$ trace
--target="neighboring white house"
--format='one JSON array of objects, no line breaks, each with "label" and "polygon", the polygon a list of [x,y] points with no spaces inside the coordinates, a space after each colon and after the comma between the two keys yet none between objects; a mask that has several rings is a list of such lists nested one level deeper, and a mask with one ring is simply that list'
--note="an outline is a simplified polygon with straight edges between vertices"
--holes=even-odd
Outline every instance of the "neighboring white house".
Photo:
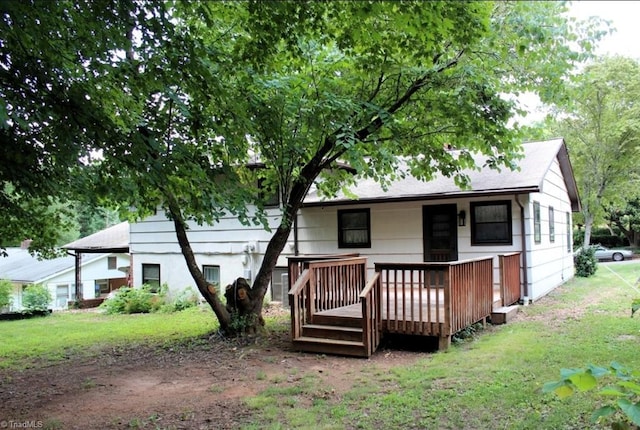
[{"label": "neighboring white house", "polygon": [[[471,180],[471,189],[461,190],[451,178],[439,177],[425,183],[409,176],[394,183],[385,191],[373,180],[360,180],[351,191],[359,199],[353,200],[341,195],[326,201],[311,191],[299,212],[290,240],[279,259],[273,280],[275,299],[283,297],[281,274],[286,273],[287,257],[297,254],[323,254],[356,252],[368,257],[371,271],[375,262],[402,262],[447,261],[522,251],[522,297],[526,300],[536,300],[574,275],[572,244],[572,213],[580,209],[579,197],[564,139],[524,143],[524,157],[518,161],[519,171],[486,169],[467,172]],[[227,285],[240,275],[251,279],[258,269],[271,234],[258,227],[244,227],[232,216],[213,226],[190,225],[188,236],[199,263],[209,281],[217,285]],[[131,225],[130,234],[134,286],[144,283],[167,283],[172,290],[193,284],[178,246],[173,225],[162,213]],[[269,223],[274,227],[278,224],[278,208],[270,209]],[[483,158],[478,158],[478,165],[484,165]]]},{"label": "neighboring white house", "polygon": [[7,257],[0,257],[0,278],[13,282],[14,290],[10,311],[22,310],[22,293],[27,285],[44,284],[50,291],[52,298],[50,308],[55,310],[66,309],[70,301],[76,301],[79,293],[84,301],[103,298],[112,291],[128,283],[130,260],[128,253],[129,227],[128,222],[123,222],[61,247],[67,252],[67,256],[46,260],[41,260],[31,255],[27,248],[7,248]]},{"label": "neighboring white house", "polygon": [[[66,309],[69,301],[75,301],[75,259],[72,255],[48,260],[39,260],[31,255],[27,249],[17,248],[7,248],[8,257],[0,258],[0,279],[7,279],[13,283],[14,289],[10,311],[17,311],[22,310],[22,295],[25,288],[30,285],[39,284],[46,286],[49,290],[52,298],[50,308],[55,310]],[[129,256],[125,254],[115,254],[104,253],[100,254],[93,254],[81,261],[82,274],[83,298],[92,299],[100,296],[117,279],[127,276],[117,268],[129,264]]]}]

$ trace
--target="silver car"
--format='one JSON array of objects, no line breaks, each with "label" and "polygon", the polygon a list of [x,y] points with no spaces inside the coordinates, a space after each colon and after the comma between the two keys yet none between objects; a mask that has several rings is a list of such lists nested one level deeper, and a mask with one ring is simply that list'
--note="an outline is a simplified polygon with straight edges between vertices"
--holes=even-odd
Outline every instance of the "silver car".
[{"label": "silver car", "polygon": [[631,259],[633,256],[633,252],[629,250],[621,249],[609,249],[601,245],[596,245],[592,247],[595,249],[595,256],[599,261],[604,260],[622,261],[626,259]]}]

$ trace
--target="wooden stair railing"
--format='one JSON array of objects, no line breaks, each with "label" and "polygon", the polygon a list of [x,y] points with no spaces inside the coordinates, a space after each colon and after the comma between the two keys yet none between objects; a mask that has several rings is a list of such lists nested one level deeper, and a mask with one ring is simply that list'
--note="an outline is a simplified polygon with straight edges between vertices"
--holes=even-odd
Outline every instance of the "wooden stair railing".
[{"label": "wooden stair railing", "polygon": [[521,298],[521,279],[520,252],[498,255],[499,261],[500,284],[501,294],[502,306],[508,306],[518,302]]},{"label": "wooden stair railing", "polygon": [[291,288],[288,294],[291,313],[291,320],[292,338],[295,339],[299,338],[302,334],[302,327],[308,322],[310,316],[306,314],[308,308],[305,304],[309,301],[310,281],[310,269],[304,269],[299,275],[295,283]]},{"label": "wooden stair railing", "polygon": [[[343,258],[318,261],[304,261],[304,268],[297,278],[289,293],[292,321],[292,341],[300,350],[312,352],[333,353],[356,356],[368,357],[375,351],[380,339],[379,324],[372,320],[381,314],[375,308],[380,305],[376,298],[379,294],[379,285],[376,289],[376,281],[366,284],[366,258]],[[363,302],[363,315],[367,315],[369,319],[357,318],[348,318],[326,315],[326,311],[357,305]],[[360,296],[364,292],[364,301]]]},{"label": "wooden stair railing", "polygon": [[371,356],[377,349],[380,343],[382,335],[381,332],[381,280],[380,273],[376,272],[373,278],[367,284],[365,288],[359,295],[360,301],[362,305],[362,333],[363,339],[362,339],[367,356]]}]

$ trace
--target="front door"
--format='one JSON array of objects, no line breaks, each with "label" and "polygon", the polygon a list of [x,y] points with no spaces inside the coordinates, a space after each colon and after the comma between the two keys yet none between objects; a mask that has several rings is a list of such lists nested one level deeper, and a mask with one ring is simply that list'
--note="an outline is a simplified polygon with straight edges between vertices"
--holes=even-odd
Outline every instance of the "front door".
[{"label": "front door", "polygon": [[424,262],[430,262],[455,261],[458,259],[457,243],[457,206],[453,204],[441,205],[423,206],[423,230],[424,252]]}]

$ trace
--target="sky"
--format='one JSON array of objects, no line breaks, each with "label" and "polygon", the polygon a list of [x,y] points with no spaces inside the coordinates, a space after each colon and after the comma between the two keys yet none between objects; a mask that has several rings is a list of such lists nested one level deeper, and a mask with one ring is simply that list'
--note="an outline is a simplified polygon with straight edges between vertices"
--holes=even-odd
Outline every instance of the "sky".
[{"label": "sky", "polygon": [[[611,22],[611,26],[616,31],[603,37],[596,48],[596,55],[620,55],[633,58],[640,61],[640,0],[630,1],[583,1],[572,1],[569,5],[569,15],[581,20],[587,19],[591,16],[597,16]],[[526,94],[518,99],[529,113],[525,118],[517,118],[520,123],[530,124],[543,119],[546,114],[545,110],[541,105],[536,95]]]},{"label": "sky", "polygon": [[598,16],[604,19],[612,22],[612,26],[617,29],[614,33],[606,36],[600,43],[596,52],[603,55],[606,54],[612,55],[617,54],[634,58],[640,60],[640,1],[573,1],[569,7],[569,14],[580,19],[585,19],[591,16]]}]

